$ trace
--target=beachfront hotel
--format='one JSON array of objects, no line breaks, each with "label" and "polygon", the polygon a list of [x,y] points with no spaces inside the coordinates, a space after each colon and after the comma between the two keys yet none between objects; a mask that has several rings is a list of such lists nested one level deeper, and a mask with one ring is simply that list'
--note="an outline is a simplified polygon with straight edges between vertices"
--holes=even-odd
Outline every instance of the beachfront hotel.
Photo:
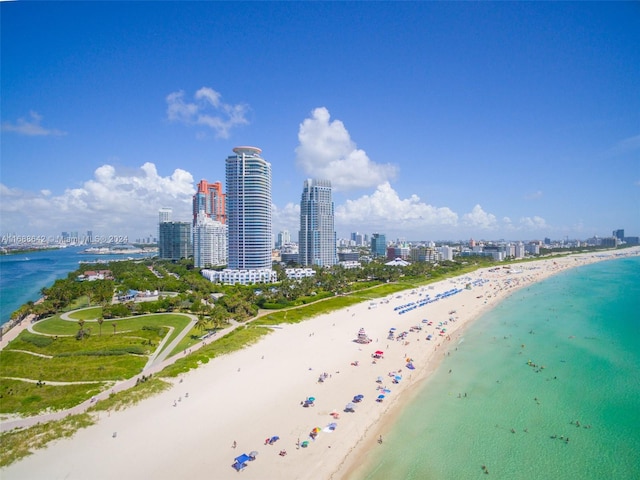
[{"label": "beachfront hotel", "polygon": [[299,263],[304,266],[314,265],[319,266],[331,266],[336,264],[336,236],[334,224],[334,205],[332,199],[331,181],[327,180],[306,179],[304,183],[300,206],[299,256]]}]

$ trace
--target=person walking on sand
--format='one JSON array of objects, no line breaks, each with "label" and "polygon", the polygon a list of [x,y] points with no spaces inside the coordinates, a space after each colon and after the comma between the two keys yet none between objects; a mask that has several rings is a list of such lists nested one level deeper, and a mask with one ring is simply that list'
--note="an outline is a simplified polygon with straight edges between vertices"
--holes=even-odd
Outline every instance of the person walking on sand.
[{"label": "person walking on sand", "polygon": [[235,440],[234,439],[232,446],[232,447],[234,450],[237,446],[237,444]]},{"label": "person walking on sand", "polygon": [[378,439],[378,443],[381,444],[383,443],[383,438],[381,434]]}]

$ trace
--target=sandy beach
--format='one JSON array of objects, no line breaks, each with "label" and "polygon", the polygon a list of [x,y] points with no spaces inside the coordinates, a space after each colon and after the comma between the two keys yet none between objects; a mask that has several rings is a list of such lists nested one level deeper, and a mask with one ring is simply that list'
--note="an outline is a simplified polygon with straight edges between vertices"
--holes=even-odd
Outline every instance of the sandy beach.
[{"label": "sandy beach", "polygon": [[[172,389],[120,412],[102,413],[97,424],[59,441],[0,471],[2,479],[106,479],[152,478],[229,479],[241,474],[244,479],[348,479],[361,462],[365,452],[373,452],[395,416],[464,332],[465,327],[514,291],[569,268],[614,257],[614,253],[603,252],[523,263],[506,268],[497,266],[319,316],[296,325],[282,325],[254,346],[216,359],[176,380]],[[232,466],[236,457],[256,451],[256,455],[239,474]],[[362,328],[372,342],[365,344],[355,342]],[[354,412],[343,411],[358,393],[364,398],[354,404]],[[312,406],[302,406],[309,397],[315,398]],[[276,436],[280,438],[270,445],[264,441]],[[638,254],[638,249],[628,249],[623,254]],[[320,429],[314,439],[309,436],[314,429]],[[376,351],[383,352],[380,359],[372,357]]]}]

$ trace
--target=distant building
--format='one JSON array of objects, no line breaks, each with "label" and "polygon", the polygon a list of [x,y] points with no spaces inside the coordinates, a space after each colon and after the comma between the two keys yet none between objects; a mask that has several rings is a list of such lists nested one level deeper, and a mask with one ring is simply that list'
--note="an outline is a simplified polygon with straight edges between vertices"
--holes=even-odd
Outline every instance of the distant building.
[{"label": "distant building", "polygon": [[359,259],[359,252],[355,251],[345,251],[343,252],[338,252],[338,259],[340,263],[345,262],[351,262],[349,261],[357,262]]},{"label": "distant building", "polygon": [[617,229],[612,232],[612,236],[617,238],[619,241],[623,241],[625,237],[624,233],[624,229]]},{"label": "distant building", "polygon": [[636,236],[627,236],[629,237],[624,237],[624,240],[626,244],[631,245],[639,245],[640,243],[640,237]]},{"label": "distant building", "polygon": [[385,257],[386,253],[386,239],[384,234],[374,233],[371,238],[371,253],[373,257]]},{"label": "distant building", "polygon": [[194,228],[193,239],[193,246],[194,266],[200,268],[227,265],[227,239],[226,225],[209,217],[204,211],[201,211],[197,218]]},{"label": "distant building", "polygon": [[327,180],[307,179],[304,184],[300,205],[300,226],[298,247],[299,251],[299,263],[304,266],[316,265],[325,267],[335,265],[337,260],[336,252],[337,248],[334,221],[334,205],[332,199],[331,181]]},{"label": "distant building", "polygon": [[276,243],[276,248],[282,248],[282,247],[291,243],[291,239],[290,232],[287,230],[283,230],[278,233]]},{"label": "distant building", "polygon": [[199,212],[204,211],[207,217],[215,221],[225,224],[226,220],[225,205],[225,195],[223,191],[221,182],[210,183],[203,179],[198,183],[197,190],[193,198],[193,225],[195,226]]},{"label": "distant building", "polygon": [[187,222],[164,222],[159,224],[159,240],[158,244],[159,252],[159,259],[178,260],[191,257],[192,251],[192,238],[191,223]]},{"label": "distant building", "polygon": [[171,222],[172,220],[172,209],[169,207],[163,207],[159,209],[159,223]]},{"label": "distant building", "polygon": [[435,248],[440,255],[440,258],[443,260],[452,261],[454,257],[455,250],[456,249],[452,247],[447,245],[442,246]]}]

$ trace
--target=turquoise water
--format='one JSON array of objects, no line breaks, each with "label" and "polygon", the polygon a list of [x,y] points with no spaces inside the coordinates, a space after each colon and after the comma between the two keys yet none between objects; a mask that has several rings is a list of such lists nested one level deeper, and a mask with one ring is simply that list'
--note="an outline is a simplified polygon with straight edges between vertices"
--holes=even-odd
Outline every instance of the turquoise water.
[{"label": "turquoise water", "polygon": [[[407,479],[463,479],[485,477],[504,479],[640,479],[640,257],[633,257],[601,262],[571,270],[517,292],[472,325],[432,377],[426,381],[421,391],[384,438],[384,444],[368,455],[369,470],[358,478],[370,480]],[[483,465],[487,467],[489,475],[484,474]]]},{"label": "turquoise water", "polygon": [[66,278],[69,273],[79,268],[79,261],[116,260],[129,257],[138,258],[144,255],[139,254],[119,255],[103,255],[99,256],[81,253],[86,247],[70,247],[62,249],[47,250],[0,256],[0,325],[9,321],[11,314],[21,306],[29,301],[37,301],[40,297],[42,288],[51,286],[57,279]]}]

